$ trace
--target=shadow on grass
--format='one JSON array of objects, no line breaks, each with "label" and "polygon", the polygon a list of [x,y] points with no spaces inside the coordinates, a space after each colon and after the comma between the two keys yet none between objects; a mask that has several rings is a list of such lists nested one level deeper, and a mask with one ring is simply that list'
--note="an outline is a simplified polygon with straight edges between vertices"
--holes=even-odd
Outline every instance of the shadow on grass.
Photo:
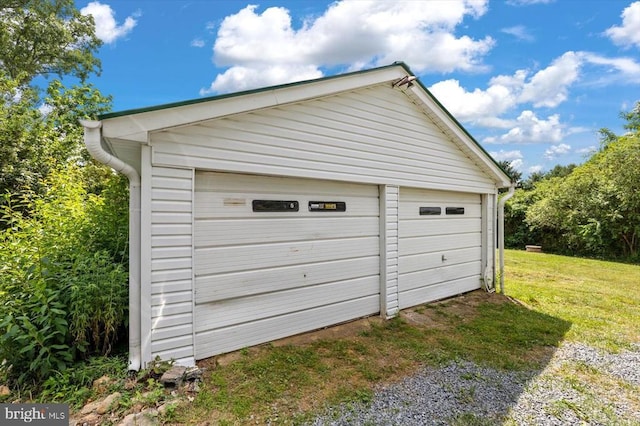
[{"label": "shadow on grass", "polygon": [[[476,291],[450,299],[405,310],[398,318],[386,322],[375,318],[345,324],[339,336],[327,334],[328,330],[306,334],[303,339],[297,338],[293,344],[287,341],[239,351],[231,361],[220,367],[215,358],[204,362],[209,369],[203,389],[189,409],[179,413],[175,419],[178,423],[195,423],[212,419],[221,424],[241,424],[248,421],[264,424],[299,423],[326,424],[494,424],[502,420],[524,389],[528,381],[544,369],[571,324],[563,320],[534,311],[501,295]],[[358,419],[349,416],[358,412]]]},{"label": "shadow on grass", "polygon": [[456,425],[492,425],[502,423],[525,389],[528,382],[540,374],[548,364],[572,324],[564,320],[538,312],[504,296],[475,292],[448,300],[403,311],[400,317],[379,327],[374,327],[368,334],[381,340],[385,344],[395,346],[405,356],[412,357],[422,364],[421,368],[401,380],[379,389],[371,400],[357,408],[345,404],[328,410],[322,417],[313,420],[310,424],[378,424],[401,425],[441,424]]}]

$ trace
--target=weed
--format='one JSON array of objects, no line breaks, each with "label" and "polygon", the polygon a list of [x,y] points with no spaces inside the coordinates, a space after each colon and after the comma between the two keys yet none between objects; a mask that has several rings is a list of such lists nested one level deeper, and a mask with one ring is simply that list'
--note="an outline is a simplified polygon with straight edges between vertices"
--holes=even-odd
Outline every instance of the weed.
[{"label": "weed", "polygon": [[492,426],[497,424],[496,420],[482,417],[472,413],[467,412],[456,416],[452,418],[448,422],[450,426]]}]

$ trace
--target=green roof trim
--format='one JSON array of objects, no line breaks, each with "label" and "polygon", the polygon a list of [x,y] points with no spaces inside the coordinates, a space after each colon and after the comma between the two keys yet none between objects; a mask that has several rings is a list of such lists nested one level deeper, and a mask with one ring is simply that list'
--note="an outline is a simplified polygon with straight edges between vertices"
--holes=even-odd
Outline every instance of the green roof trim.
[{"label": "green roof trim", "polygon": [[163,104],[102,114],[98,116],[98,120],[103,120],[179,107],[236,97],[243,96],[307,84],[341,78],[347,76],[359,75],[399,66],[403,68],[409,75],[416,77],[415,81],[421,88],[447,115],[491,161],[497,166],[499,170],[513,182],[513,179],[504,169],[480,144],[466,129],[442,104],[427,88],[411,70],[407,64],[401,61],[397,61],[389,65],[346,73],[327,76],[315,79],[306,80],[272,86],[263,87],[249,90],[182,101]]}]

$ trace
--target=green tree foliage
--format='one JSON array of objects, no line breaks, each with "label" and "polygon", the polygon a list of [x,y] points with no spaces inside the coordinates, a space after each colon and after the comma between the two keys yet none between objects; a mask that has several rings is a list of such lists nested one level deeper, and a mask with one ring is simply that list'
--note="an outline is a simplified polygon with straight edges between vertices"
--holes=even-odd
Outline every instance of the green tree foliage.
[{"label": "green tree foliage", "polygon": [[76,77],[83,81],[93,72],[99,72],[100,62],[94,55],[102,43],[95,35],[94,23],[92,16],[84,16],[76,9],[73,0],[1,0],[0,5],[0,62],[8,77],[18,82],[21,86],[29,83],[35,76],[55,74],[60,76],[69,75]]},{"label": "green tree foliage", "polygon": [[589,161],[578,167],[565,179],[555,181],[548,190],[547,196],[533,204],[528,211],[526,220],[533,228],[545,232],[559,233],[566,245],[567,250],[578,253],[600,256],[638,257],[638,237],[640,232],[640,171],[637,166],[640,162],[640,136],[636,134],[621,137],[608,145],[607,149],[594,155]]},{"label": "green tree foliage", "polygon": [[111,107],[111,98],[102,96],[99,91],[90,85],[77,85],[66,89],[60,80],[54,80],[49,83],[44,99],[40,100],[36,89],[20,85],[0,72],[0,88],[2,95],[0,99],[0,168],[2,172],[0,179],[0,194],[8,192],[14,193],[27,189],[40,193],[39,185],[52,168],[70,161],[91,163],[83,145],[83,130],[78,121],[81,118],[93,118],[102,113],[109,111]]},{"label": "green tree foliage", "polygon": [[39,196],[23,192],[20,197],[9,197],[2,211],[6,227],[0,234],[0,355],[5,361],[3,368],[10,380],[22,383],[32,380],[39,382],[48,377],[53,370],[64,370],[76,360],[92,353],[109,353],[126,323],[127,315],[127,277],[126,264],[120,263],[127,248],[127,203],[121,203],[127,192],[126,179],[114,175],[100,196],[87,193],[84,187],[82,171],[78,166],[69,165],[51,173],[44,183],[45,193]]},{"label": "green tree foliage", "polygon": [[102,96],[94,87],[84,84],[65,87],[60,79],[50,80],[44,92],[31,84],[35,77],[48,77],[52,75],[75,77],[82,82],[93,72],[99,71],[100,63],[94,54],[102,43],[96,36],[92,17],[82,15],[75,7],[73,0],[0,0],[0,170],[0,194],[28,189],[38,192],[37,186],[54,166],[69,161],[78,161],[82,156],[82,131],[78,118],[92,118],[99,114],[110,110],[111,98]]},{"label": "green tree foliage", "polygon": [[630,131],[622,136],[615,136],[610,130],[602,131],[603,143],[600,150],[580,166],[559,166],[521,190],[507,203],[505,228],[513,233],[504,240],[519,247],[532,243],[542,244],[546,250],[562,253],[603,257],[614,257],[638,260],[639,255],[640,221],[640,131],[637,124],[640,120],[640,102],[632,111],[621,115],[627,122],[624,128]]},{"label": "green tree foliage", "polygon": [[[92,17],[83,17],[75,7],[73,0],[0,0],[0,177],[0,342],[0,378],[19,384],[31,383],[40,384],[55,371],[59,371],[88,355],[109,353],[126,326],[128,305],[127,301],[128,199],[126,178],[114,174],[111,170],[92,161],[83,146],[83,130],[78,121],[82,118],[92,118],[111,109],[111,99],[84,82],[88,75],[99,70],[99,61],[94,55],[101,42],[96,38]],[[81,84],[67,86],[63,82],[68,75]],[[47,77],[39,80],[41,88],[32,84],[36,77]]]},{"label": "green tree foliage", "polygon": [[513,182],[517,182],[521,181],[522,177],[522,173],[513,167],[510,161],[504,160],[498,162],[498,163],[503,170],[510,176]]}]

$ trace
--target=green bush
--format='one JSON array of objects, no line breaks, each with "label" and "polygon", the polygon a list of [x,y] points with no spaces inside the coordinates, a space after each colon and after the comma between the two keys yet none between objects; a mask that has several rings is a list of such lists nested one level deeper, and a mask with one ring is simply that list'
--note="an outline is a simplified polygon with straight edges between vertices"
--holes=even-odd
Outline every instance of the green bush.
[{"label": "green bush", "polygon": [[[47,190],[43,196],[35,197],[27,192],[17,196],[6,195],[2,213],[6,228],[0,233],[0,359],[6,360],[2,367],[9,381],[20,384],[41,382],[55,371],[63,371],[75,361],[94,353],[103,354],[109,353],[126,323],[128,306],[126,265],[121,263],[126,256],[127,223],[126,204],[114,206],[125,211],[110,213],[119,220],[101,220],[99,216],[110,203],[104,199],[127,192],[123,181],[115,175],[101,196],[86,193],[80,167],[70,166],[51,174],[43,183]],[[108,242],[99,240],[108,232],[112,236]]]}]

